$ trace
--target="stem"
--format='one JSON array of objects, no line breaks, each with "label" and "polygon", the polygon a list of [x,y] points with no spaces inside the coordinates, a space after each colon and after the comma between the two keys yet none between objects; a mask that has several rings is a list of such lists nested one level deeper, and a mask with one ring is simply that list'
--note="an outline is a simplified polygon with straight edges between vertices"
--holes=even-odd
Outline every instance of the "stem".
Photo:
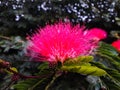
[{"label": "stem", "polygon": [[45,78],[41,80],[34,85],[30,88],[27,90],[32,90],[42,82],[46,79],[48,78]]},{"label": "stem", "polygon": [[[35,76],[26,76],[17,72],[12,70],[9,68],[7,70],[19,76],[24,79],[35,78],[41,78],[48,77],[48,75]],[[50,73],[49,75],[51,75]]]},{"label": "stem", "polygon": [[62,73],[59,73],[59,71],[55,73],[52,79],[49,84],[45,87],[45,90],[49,90],[50,86],[52,86],[52,85],[56,79],[60,76],[61,76]]},{"label": "stem", "polygon": [[[9,37],[4,36],[0,35],[0,38],[11,41],[13,40]],[[21,40],[19,41],[17,42],[19,43],[23,43],[25,41]]]},{"label": "stem", "polygon": [[1,90],[9,90],[11,86],[12,85],[16,82],[14,81],[12,81],[2,89],[0,89]]},{"label": "stem", "polygon": [[4,39],[9,40],[11,41],[12,40],[8,37],[0,35],[0,38]]}]

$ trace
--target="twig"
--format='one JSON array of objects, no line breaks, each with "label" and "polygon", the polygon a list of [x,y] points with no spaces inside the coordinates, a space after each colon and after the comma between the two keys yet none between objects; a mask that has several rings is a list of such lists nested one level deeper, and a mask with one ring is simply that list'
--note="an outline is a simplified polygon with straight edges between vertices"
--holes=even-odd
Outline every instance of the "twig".
[{"label": "twig", "polygon": [[[9,37],[4,36],[0,35],[0,38],[11,41],[13,40]],[[16,42],[20,43],[24,43],[24,41],[22,40],[20,40]]]},{"label": "twig", "polygon": [[0,90],[10,90],[11,84],[12,86],[15,82],[16,81],[11,81],[10,83],[3,88],[1,89]]},{"label": "twig", "polygon": [[[20,73],[15,71],[10,68],[10,66],[11,68],[10,63],[0,59],[0,69],[4,69],[14,74],[15,75],[16,75],[23,79],[34,78],[43,78],[47,76],[49,75],[34,76],[26,76]],[[52,72],[50,73],[48,74],[51,75],[54,73]]]},{"label": "twig", "polygon": [[46,79],[48,78],[44,78],[38,82],[30,88],[27,90],[32,90],[36,87],[42,82]]},{"label": "twig", "polygon": [[4,39],[9,40],[11,41],[12,39],[8,37],[4,36],[1,36],[0,34],[0,38]]},{"label": "twig", "polygon": [[50,86],[52,86],[52,85],[56,79],[60,76],[61,76],[62,73],[60,73],[56,72],[49,84],[45,87],[45,90],[49,90]]},{"label": "twig", "polygon": [[[13,69],[8,68],[7,70],[10,72],[11,72],[16,75],[17,75],[21,78],[23,79],[36,78],[44,78],[48,76],[48,75],[35,76],[26,76],[17,72],[12,70]],[[49,74],[49,75],[53,75],[51,74],[53,73]]]}]

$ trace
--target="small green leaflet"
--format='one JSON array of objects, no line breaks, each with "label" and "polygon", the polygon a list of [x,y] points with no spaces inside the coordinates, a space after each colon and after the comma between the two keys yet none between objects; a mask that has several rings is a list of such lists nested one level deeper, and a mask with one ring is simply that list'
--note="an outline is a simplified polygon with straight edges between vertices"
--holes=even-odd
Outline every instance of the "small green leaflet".
[{"label": "small green leaflet", "polygon": [[60,69],[67,71],[74,72],[82,74],[91,75],[98,76],[102,76],[107,74],[105,70],[104,72],[104,70],[94,66],[62,66],[62,68]]},{"label": "small green leaflet", "polygon": [[79,57],[72,59],[67,60],[64,64],[65,65],[79,65],[85,63],[83,64],[87,63],[87,64],[93,60],[93,56],[79,56]]},{"label": "small green leaflet", "polygon": [[93,60],[93,56],[80,56],[80,57],[73,59],[71,59],[65,62],[65,63],[61,68],[61,70],[72,72],[83,74],[90,75],[98,76],[102,76],[107,74],[106,71],[95,66],[90,66],[92,65],[88,62],[91,62]]}]

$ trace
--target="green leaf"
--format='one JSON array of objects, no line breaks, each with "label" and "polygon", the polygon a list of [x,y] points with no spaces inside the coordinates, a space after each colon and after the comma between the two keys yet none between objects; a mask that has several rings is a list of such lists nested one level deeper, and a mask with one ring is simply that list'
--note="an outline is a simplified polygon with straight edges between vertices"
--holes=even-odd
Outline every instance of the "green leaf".
[{"label": "green leaf", "polygon": [[86,64],[84,63],[90,64],[87,62],[91,62],[93,60],[93,56],[79,56],[79,57],[72,59],[67,60],[64,64],[65,65],[77,65]]},{"label": "green leaf", "polygon": [[102,57],[106,59],[103,60],[109,62],[107,64],[111,65],[111,67],[115,69],[120,70],[120,59],[119,61],[120,58],[117,56],[111,55],[111,56],[103,54],[98,54]]},{"label": "green leaf", "polygon": [[12,87],[14,87],[14,89],[19,90],[35,90],[35,88],[43,82],[46,78],[41,78],[43,79],[28,79],[24,81],[21,81],[16,84]]},{"label": "green leaf", "polygon": [[49,63],[47,62],[45,62],[41,64],[38,66],[38,68],[41,72],[42,71],[45,69],[49,69]]},{"label": "green leaf", "polygon": [[100,46],[98,49],[98,52],[102,53],[105,54],[103,53],[109,54],[118,55],[118,53],[114,47],[113,47],[109,44],[102,42],[101,41]]},{"label": "green leaf", "polygon": [[63,70],[67,71],[74,72],[82,74],[90,75],[101,76],[106,74],[107,73],[103,70],[95,66],[90,66],[92,65],[88,62],[91,62],[93,60],[93,56],[79,56],[78,58],[67,60],[61,68]]},{"label": "green leaf", "polygon": [[114,48],[110,45],[105,43],[101,43],[100,49],[99,47],[98,50],[97,54],[101,57],[103,57],[100,59],[103,59],[103,63],[106,63],[106,66],[110,67],[110,68],[118,70],[120,73],[120,57],[119,57],[117,52],[115,48]]},{"label": "green leaf", "polygon": [[110,76],[111,80],[115,81],[116,82],[120,82],[120,75],[119,71],[112,68],[109,68],[104,65],[101,63],[96,62],[92,62],[91,64],[96,66],[106,71],[109,78]]},{"label": "green leaf", "polygon": [[120,83],[120,74],[117,70],[109,69],[105,71],[110,75],[111,79],[112,79]]},{"label": "green leaf", "polygon": [[120,85],[115,83],[114,81],[107,77],[101,77],[102,81],[105,85],[107,88],[107,90],[120,90]]},{"label": "green leaf", "polygon": [[82,62],[86,62],[87,63],[92,61],[93,60],[93,56],[79,56],[77,59]]},{"label": "green leaf", "polygon": [[47,82],[45,81],[47,80],[49,76],[51,76],[53,72],[49,70],[49,67],[47,62],[43,62],[45,63],[41,63],[38,67],[39,71],[40,70],[37,74],[36,72],[37,77],[39,74],[40,78],[33,78],[22,81],[20,81],[16,84],[13,86],[16,90],[37,90],[37,88],[43,88],[41,89],[46,88],[44,87],[46,86],[42,87],[42,84]]},{"label": "green leaf", "polygon": [[104,70],[94,66],[88,66],[90,65],[86,66],[88,65],[83,65],[81,66],[62,66],[61,69],[67,71],[74,72],[82,74],[91,75],[98,76],[102,76],[106,74],[107,74],[105,70],[104,72]]}]

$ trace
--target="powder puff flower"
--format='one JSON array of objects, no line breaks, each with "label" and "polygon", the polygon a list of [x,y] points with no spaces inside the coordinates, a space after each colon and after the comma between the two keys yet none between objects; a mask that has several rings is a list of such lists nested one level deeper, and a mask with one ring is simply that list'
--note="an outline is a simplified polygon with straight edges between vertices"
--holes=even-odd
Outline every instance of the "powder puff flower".
[{"label": "powder puff flower", "polygon": [[[63,63],[66,60],[80,56],[84,55],[88,55],[92,54],[93,50],[97,48],[99,40],[106,38],[107,35],[105,31],[101,29],[95,28],[88,30],[84,30],[85,28],[85,26],[80,26],[79,24],[74,26],[69,22],[66,23],[62,22],[58,22],[60,23],[56,23],[53,25],[47,25],[43,28],[39,28],[36,33],[35,33],[30,36],[28,36],[28,40],[27,51],[30,51],[27,54],[33,57],[34,57],[38,58],[38,62],[39,61],[56,62],[55,63],[59,62]],[[40,58],[43,57],[45,58]]]},{"label": "powder puff flower", "polygon": [[115,49],[116,47],[116,50],[120,51],[120,40],[117,40],[113,42],[112,45]]},{"label": "powder puff flower", "polygon": [[99,41],[100,40],[106,38],[107,33],[105,33],[107,32],[101,29],[95,28],[90,29],[89,32],[88,30],[84,32],[88,32],[86,34],[86,37],[89,37],[89,40],[91,37],[91,39],[95,38],[94,39]]}]

